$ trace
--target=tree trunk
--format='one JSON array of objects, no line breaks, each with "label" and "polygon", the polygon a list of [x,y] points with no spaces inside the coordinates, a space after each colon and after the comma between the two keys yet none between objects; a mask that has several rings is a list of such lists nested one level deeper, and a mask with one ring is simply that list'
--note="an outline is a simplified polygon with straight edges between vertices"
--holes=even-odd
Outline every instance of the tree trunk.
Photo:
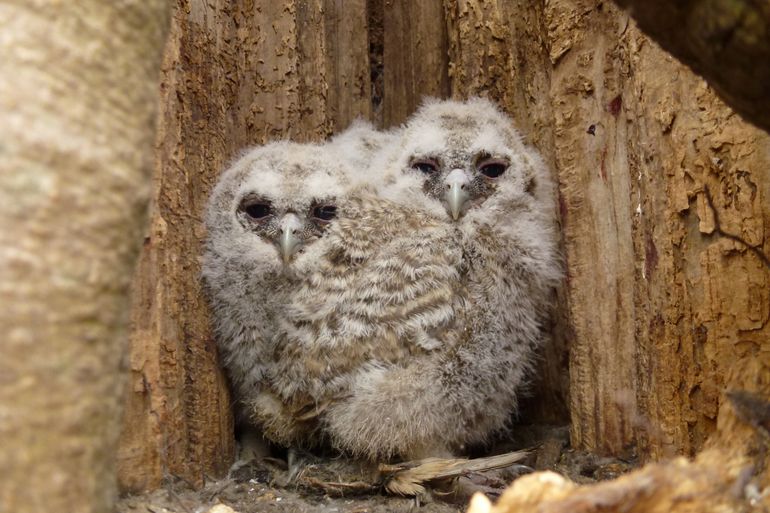
[{"label": "tree trunk", "polygon": [[764,368],[749,363],[768,358],[768,260],[764,255],[768,194],[769,136],[743,122],[719,100],[705,82],[649,41],[622,10],[600,0],[486,0],[396,0],[288,2],[280,7],[267,1],[189,3],[179,0],[162,80],[163,103],[152,223],[136,278],[132,359],[132,389],[121,451],[121,478],[126,490],[153,488],[169,473],[199,484],[206,473],[222,473],[233,455],[228,396],[218,365],[198,280],[202,213],[208,191],[228,160],[243,146],[282,137],[317,141],[343,128],[358,114],[388,128],[404,121],[424,95],[464,97],[474,94],[491,97],[514,117],[529,141],[540,149],[558,179],[567,276],[553,342],[544,351],[532,398],[521,413],[521,421],[571,422],[574,446],[615,455],[636,453],[645,458],[694,453],[715,431],[726,390],[732,387],[758,389]]},{"label": "tree trunk", "polygon": [[128,297],[131,272],[135,264],[149,196],[153,127],[156,110],[158,69],[169,18],[164,2],[152,0],[116,2],[37,2],[0,1],[0,118],[3,122],[0,149],[0,321],[0,510],[10,512],[99,512],[111,510],[116,496],[115,461],[124,380]]},{"label": "tree trunk", "polygon": [[551,54],[555,63],[551,84],[556,164],[561,185],[564,233],[569,275],[570,318],[576,334],[570,349],[572,439],[577,446],[617,454],[629,448],[652,458],[697,451],[714,430],[724,391],[736,385],[733,369],[744,367],[747,360],[768,355],[768,270],[764,256],[766,219],[769,213],[768,136],[738,119],[697,76],[650,43],[624,14],[600,2],[579,6],[566,1],[551,3],[546,13],[554,33]]}]

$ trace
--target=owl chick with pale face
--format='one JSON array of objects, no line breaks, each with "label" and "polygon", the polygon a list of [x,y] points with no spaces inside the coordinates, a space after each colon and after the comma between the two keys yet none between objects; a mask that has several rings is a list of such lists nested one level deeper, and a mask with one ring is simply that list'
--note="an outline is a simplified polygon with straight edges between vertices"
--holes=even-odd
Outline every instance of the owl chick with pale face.
[{"label": "owl chick with pale face", "polygon": [[[348,386],[349,396],[330,405],[325,414],[325,427],[335,446],[370,458],[439,456],[482,441],[505,425],[517,407],[517,399],[543,335],[541,328],[552,292],[561,277],[554,217],[553,186],[547,169],[536,151],[525,145],[509,118],[487,100],[473,99],[466,102],[431,101],[424,104],[402,130],[398,143],[384,153],[379,165],[382,169],[381,197],[403,206],[419,206],[420,213],[453,234],[444,238],[444,250],[461,252],[451,318],[437,330],[433,350],[377,365],[360,372]],[[390,282],[394,290],[404,285],[400,282]],[[415,240],[424,235],[419,231],[413,231]]]},{"label": "owl chick with pale face", "polygon": [[216,335],[223,361],[230,378],[236,402],[236,416],[241,423],[253,423],[252,403],[262,388],[266,373],[273,363],[270,359],[283,314],[303,276],[312,270],[325,252],[324,235],[335,221],[339,201],[343,201],[348,191],[348,173],[343,172],[340,160],[321,146],[276,142],[247,152],[223,173],[211,195],[206,215],[207,237],[202,269],[212,310]]}]

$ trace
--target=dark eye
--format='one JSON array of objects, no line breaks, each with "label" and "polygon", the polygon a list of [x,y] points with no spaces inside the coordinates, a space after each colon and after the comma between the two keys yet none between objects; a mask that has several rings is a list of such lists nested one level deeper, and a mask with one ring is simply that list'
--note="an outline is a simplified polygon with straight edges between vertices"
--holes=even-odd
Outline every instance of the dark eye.
[{"label": "dark eye", "polygon": [[270,203],[253,203],[244,206],[243,211],[250,217],[254,219],[261,219],[266,217],[270,215],[272,210]]},{"label": "dark eye", "polygon": [[332,205],[323,205],[313,208],[313,217],[317,219],[325,221],[329,221],[335,218],[337,214],[337,207]]},{"label": "dark eye", "polygon": [[438,165],[434,161],[428,160],[417,160],[410,165],[413,169],[421,171],[422,173],[429,174],[435,173],[438,169]]},{"label": "dark eye", "polygon": [[496,178],[502,175],[507,169],[508,165],[504,163],[496,161],[482,163],[479,167],[479,172],[486,176],[490,178]]}]

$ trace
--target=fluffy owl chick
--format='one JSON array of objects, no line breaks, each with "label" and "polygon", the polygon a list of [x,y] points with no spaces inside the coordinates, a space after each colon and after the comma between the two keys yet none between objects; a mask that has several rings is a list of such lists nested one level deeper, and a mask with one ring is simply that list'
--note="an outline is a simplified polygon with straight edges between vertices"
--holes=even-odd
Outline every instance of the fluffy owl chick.
[{"label": "fluffy owl chick", "polygon": [[365,188],[371,185],[382,177],[373,172],[372,163],[377,157],[394,146],[398,141],[398,129],[383,131],[377,130],[370,122],[357,118],[348,128],[331,139],[328,146],[339,154],[344,157],[352,173],[351,177],[354,187],[361,186]]},{"label": "fluffy owl chick", "polygon": [[222,174],[210,197],[206,215],[207,238],[202,266],[220,352],[229,375],[236,400],[236,413],[240,422],[252,421],[252,404],[261,389],[266,372],[270,365],[279,321],[303,275],[313,269],[325,251],[323,243],[325,233],[335,220],[338,200],[344,197],[348,187],[348,176],[338,158],[321,146],[276,142],[247,152]]},{"label": "fluffy owl chick", "polygon": [[369,369],[357,375],[349,397],[330,406],[325,417],[328,431],[336,446],[373,458],[397,455],[409,458],[435,456],[461,449],[465,444],[483,442],[491,433],[503,427],[516,409],[518,396],[542,338],[541,328],[553,289],[561,277],[554,218],[553,186],[546,167],[534,149],[525,146],[510,119],[487,100],[473,99],[466,102],[430,101],[424,104],[402,130],[399,142],[382,158],[383,178],[381,196],[402,205],[418,205],[423,214],[455,232],[457,248],[445,247],[446,251],[459,250],[462,254],[457,287],[460,305],[455,307],[454,336],[440,341],[436,350]]},{"label": "fluffy owl chick", "polygon": [[[325,252],[315,270],[295,289],[281,325],[266,385],[270,392],[262,395],[254,410],[266,413],[260,419],[269,438],[286,445],[312,445],[318,442],[314,435],[329,435],[324,429],[320,434],[314,426],[325,426],[336,403],[343,402],[353,395],[361,376],[441,351],[443,344],[454,344],[461,335],[457,321],[462,254],[453,229],[425,214],[358,190],[348,201],[339,206],[337,219],[325,235]],[[367,420],[355,419],[354,426]]]}]

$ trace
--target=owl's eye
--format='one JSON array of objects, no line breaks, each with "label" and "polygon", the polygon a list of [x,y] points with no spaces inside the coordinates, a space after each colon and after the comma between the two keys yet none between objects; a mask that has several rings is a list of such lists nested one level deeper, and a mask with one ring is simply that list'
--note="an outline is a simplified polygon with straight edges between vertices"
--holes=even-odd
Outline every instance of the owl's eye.
[{"label": "owl's eye", "polygon": [[432,160],[424,159],[414,161],[411,165],[412,169],[414,169],[426,174],[430,174],[434,173],[438,171],[438,166],[436,162]]},{"label": "owl's eye", "polygon": [[497,178],[503,174],[508,168],[508,164],[502,161],[496,160],[486,160],[480,164],[478,168],[480,173],[490,178]]},{"label": "owl's eye", "polygon": [[319,205],[314,208],[312,214],[315,219],[323,221],[330,221],[336,217],[337,213],[337,207],[333,205]]},{"label": "owl's eye", "polygon": [[252,203],[243,206],[242,209],[250,218],[255,219],[262,219],[268,216],[272,213],[272,209],[270,203]]}]

